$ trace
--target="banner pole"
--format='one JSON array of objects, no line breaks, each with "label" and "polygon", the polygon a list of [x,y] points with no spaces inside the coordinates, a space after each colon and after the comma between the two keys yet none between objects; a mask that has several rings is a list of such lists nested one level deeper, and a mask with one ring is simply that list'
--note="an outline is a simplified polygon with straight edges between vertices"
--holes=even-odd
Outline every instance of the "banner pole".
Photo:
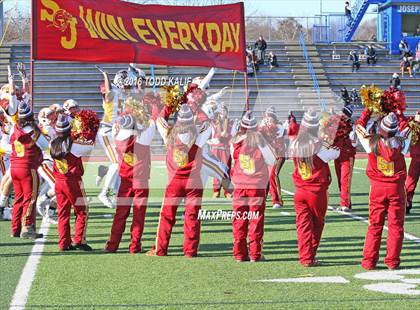
[{"label": "banner pole", "polygon": [[248,88],[249,90],[248,81],[248,76],[246,70],[244,73],[245,83],[246,99],[246,111],[250,110],[249,109],[249,93]]},{"label": "banner pole", "polygon": [[32,99],[31,104],[33,109],[34,103],[34,97],[35,99],[34,90],[35,73],[34,62],[34,45],[35,25],[34,21],[35,15],[35,0],[31,1],[31,15],[30,20],[31,18],[30,37],[31,42],[30,45],[30,78],[31,76],[30,83],[30,94]]},{"label": "banner pole", "polygon": [[154,65],[152,65],[150,66],[152,78],[153,84],[153,93],[156,94],[156,87],[155,74]]}]

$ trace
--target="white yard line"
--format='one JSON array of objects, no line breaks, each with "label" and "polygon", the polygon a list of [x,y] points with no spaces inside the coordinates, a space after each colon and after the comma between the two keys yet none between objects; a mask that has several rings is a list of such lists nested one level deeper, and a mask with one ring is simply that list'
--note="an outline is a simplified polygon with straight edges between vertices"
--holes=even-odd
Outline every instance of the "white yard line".
[{"label": "white yard line", "polygon": [[[353,214],[349,212],[345,212],[337,210],[330,206],[328,206],[328,209],[331,211],[350,217],[355,220],[363,222],[367,224],[369,223],[367,218]],[[404,235],[405,239],[415,242],[420,244],[420,238],[408,233],[404,232]],[[293,196],[294,194],[295,193],[282,189],[282,192]],[[384,229],[388,231],[388,227],[384,225]]]},{"label": "white yard line", "polygon": [[42,255],[44,248],[49,227],[49,222],[47,220],[42,222],[39,232],[43,234],[43,238],[36,240],[21,275],[10,305],[9,309],[12,310],[25,309],[31,287],[34,280],[38,264]]}]

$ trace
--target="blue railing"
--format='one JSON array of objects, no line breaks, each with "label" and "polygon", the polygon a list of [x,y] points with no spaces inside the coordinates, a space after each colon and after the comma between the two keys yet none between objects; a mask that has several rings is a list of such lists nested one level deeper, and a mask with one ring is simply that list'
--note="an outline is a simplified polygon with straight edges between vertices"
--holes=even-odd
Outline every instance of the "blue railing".
[{"label": "blue railing", "polygon": [[311,76],[314,90],[316,91],[321,111],[325,111],[326,107],[325,100],[322,98],[321,93],[320,87],[314,70],[313,65],[309,57],[308,52],[306,46],[304,34],[301,31],[299,37],[299,42],[304,58],[306,62],[306,66],[310,76]]}]

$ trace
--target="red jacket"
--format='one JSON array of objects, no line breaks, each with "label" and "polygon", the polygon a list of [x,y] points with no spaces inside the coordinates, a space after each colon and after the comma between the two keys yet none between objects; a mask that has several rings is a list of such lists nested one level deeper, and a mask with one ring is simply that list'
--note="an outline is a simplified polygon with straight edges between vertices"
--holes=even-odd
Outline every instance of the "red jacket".
[{"label": "red jacket", "polygon": [[348,136],[342,139],[341,139],[335,143],[335,147],[336,145],[340,150],[340,155],[338,159],[339,160],[347,160],[350,158],[355,157],[356,151],[356,147],[353,146],[350,138]]},{"label": "red jacket", "polygon": [[243,189],[266,189],[269,178],[269,174],[268,167],[264,159],[263,155],[258,147],[249,147],[243,139],[237,143],[233,143],[233,152],[234,166],[233,166],[231,179],[236,188]]},{"label": "red jacket", "polygon": [[142,186],[147,185],[150,178],[151,162],[150,146],[136,143],[136,136],[132,136],[127,139],[120,141],[115,139],[116,149],[119,160],[119,174],[122,178],[126,179],[130,182],[136,183],[138,186]]},{"label": "red jacket", "polygon": [[10,158],[11,166],[15,168],[33,169],[37,169],[41,165],[43,157],[41,149],[36,145],[36,141],[38,138],[38,136],[34,136],[34,132],[33,130],[27,133],[24,132],[19,126],[15,125],[14,130],[10,138],[10,142],[12,145],[12,152]]},{"label": "red jacket", "polygon": [[70,152],[63,159],[59,160],[55,159],[54,162],[53,169],[55,178],[64,180],[69,179],[81,179],[84,173],[84,169],[83,164],[81,157],[76,156]]},{"label": "red jacket", "polygon": [[407,175],[406,169],[406,165],[405,161],[404,156],[401,152],[401,147],[396,148],[392,148],[386,145],[382,139],[378,143],[378,150],[380,155],[376,156],[373,152],[369,153],[368,158],[368,163],[366,173],[372,183],[397,183],[401,182],[404,183]]},{"label": "red jacket", "polygon": [[313,155],[312,160],[312,167],[304,163],[300,163],[297,159],[292,160],[294,161],[295,169],[292,176],[296,187],[301,189],[308,190],[312,192],[317,192],[327,190],[331,182],[331,175],[329,165],[320,159],[317,155]]},{"label": "red jacket", "polygon": [[195,179],[200,178],[200,172],[202,165],[202,150],[194,143],[190,149],[187,145],[182,143],[177,139],[174,146],[168,144],[168,147],[166,159],[166,163],[170,180],[174,178],[179,178],[184,179],[188,178]]}]

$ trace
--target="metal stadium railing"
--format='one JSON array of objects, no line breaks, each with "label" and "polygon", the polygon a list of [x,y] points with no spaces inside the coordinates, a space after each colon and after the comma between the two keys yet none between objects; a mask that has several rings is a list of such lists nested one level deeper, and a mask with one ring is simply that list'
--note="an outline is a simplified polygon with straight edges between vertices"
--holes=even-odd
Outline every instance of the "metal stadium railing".
[{"label": "metal stadium railing", "polygon": [[313,83],[313,87],[317,94],[318,99],[321,110],[321,111],[325,111],[326,107],[325,100],[322,98],[320,88],[315,71],[314,70],[313,65],[309,57],[308,52],[306,47],[305,38],[304,34],[301,31],[299,38],[299,42],[304,58],[305,59],[308,72],[311,77]]}]

